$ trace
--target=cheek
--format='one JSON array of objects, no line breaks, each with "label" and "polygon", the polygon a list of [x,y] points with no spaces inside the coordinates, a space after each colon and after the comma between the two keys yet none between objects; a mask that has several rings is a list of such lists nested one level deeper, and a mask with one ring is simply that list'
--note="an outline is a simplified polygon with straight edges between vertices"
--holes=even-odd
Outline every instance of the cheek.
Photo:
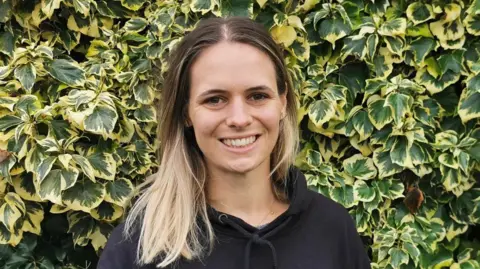
[{"label": "cheek", "polygon": [[278,112],[275,112],[277,111],[273,109],[265,112],[260,115],[260,119],[267,129],[278,129],[279,126],[280,116]]},{"label": "cheek", "polygon": [[195,134],[197,141],[200,144],[204,144],[203,141],[204,140],[212,137],[216,128],[218,125],[219,121],[218,117],[214,117],[216,116],[209,114],[211,113],[205,113],[199,112],[194,114],[194,116],[192,120],[193,122],[193,126]]}]

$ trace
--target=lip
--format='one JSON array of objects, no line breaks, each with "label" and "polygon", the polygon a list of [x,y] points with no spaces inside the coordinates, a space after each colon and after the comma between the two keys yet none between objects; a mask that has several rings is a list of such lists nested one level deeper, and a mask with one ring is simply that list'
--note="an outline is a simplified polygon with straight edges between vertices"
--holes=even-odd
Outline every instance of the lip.
[{"label": "lip", "polygon": [[247,138],[253,136],[255,136],[257,138],[261,135],[259,134],[249,134],[251,135],[247,135],[232,137],[224,137],[220,138],[220,140],[225,139],[240,139]]},{"label": "lip", "polygon": [[[230,152],[239,154],[246,153],[254,149],[258,143],[257,143],[261,135],[256,135],[255,134],[256,138],[255,142],[244,147],[232,147],[228,146],[225,144],[220,140],[219,141],[224,148],[228,151]],[[248,135],[247,137],[249,137]]]}]

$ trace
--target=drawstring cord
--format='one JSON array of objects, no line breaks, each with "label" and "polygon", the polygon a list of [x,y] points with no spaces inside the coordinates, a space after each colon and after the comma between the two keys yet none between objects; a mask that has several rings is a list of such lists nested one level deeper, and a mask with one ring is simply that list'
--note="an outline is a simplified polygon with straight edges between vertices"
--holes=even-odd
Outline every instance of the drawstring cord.
[{"label": "drawstring cord", "polygon": [[244,254],[244,269],[250,269],[250,259],[251,247],[253,243],[261,245],[265,245],[269,246],[272,254],[273,264],[273,269],[278,269],[278,260],[276,250],[272,243],[266,239],[280,230],[288,224],[292,217],[290,216],[281,224],[269,232],[264,235],[265,236],[260,237],[258,233],[250,233],[238,224],[228,218],[227,214],[221,214],[219,217],[219,221],[222,223],[226,223],[233,227],[241,233],[247,238],[250,239],[245,247]]}]

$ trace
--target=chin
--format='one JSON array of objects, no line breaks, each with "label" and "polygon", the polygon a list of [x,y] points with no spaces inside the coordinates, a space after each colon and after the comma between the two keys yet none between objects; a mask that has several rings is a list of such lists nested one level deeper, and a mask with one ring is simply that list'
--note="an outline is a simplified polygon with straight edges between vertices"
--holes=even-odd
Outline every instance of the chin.
[{"label": "chin", "polygon": [[247,173],[253,170],[258,167],[258,164],[256,164],[249,162],[238,162],[236,163],[228,164],[225,166],[224,166],[227,171],[238,173]]}]

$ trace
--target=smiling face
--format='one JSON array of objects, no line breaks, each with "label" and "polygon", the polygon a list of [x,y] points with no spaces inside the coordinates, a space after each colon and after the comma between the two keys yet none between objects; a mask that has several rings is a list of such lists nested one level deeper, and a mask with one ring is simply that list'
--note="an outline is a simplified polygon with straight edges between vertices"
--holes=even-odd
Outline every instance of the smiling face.
[{"label": "smiling face", "polygon": [[193,127],[197,144],[203,153],[209,170],[213,169],[231,173],[245,173],[260,167],[266,168],[269,172],[270,164],[270,156],[279,135],[279,123],[286,110],[286,94],[278,95],[275,68],[268,55],[256,48],[247,44],[228,42],[220,42],[204,50],[194,62],[190,70],[190,95],[188,107],[188,114],[189,122]]}]

